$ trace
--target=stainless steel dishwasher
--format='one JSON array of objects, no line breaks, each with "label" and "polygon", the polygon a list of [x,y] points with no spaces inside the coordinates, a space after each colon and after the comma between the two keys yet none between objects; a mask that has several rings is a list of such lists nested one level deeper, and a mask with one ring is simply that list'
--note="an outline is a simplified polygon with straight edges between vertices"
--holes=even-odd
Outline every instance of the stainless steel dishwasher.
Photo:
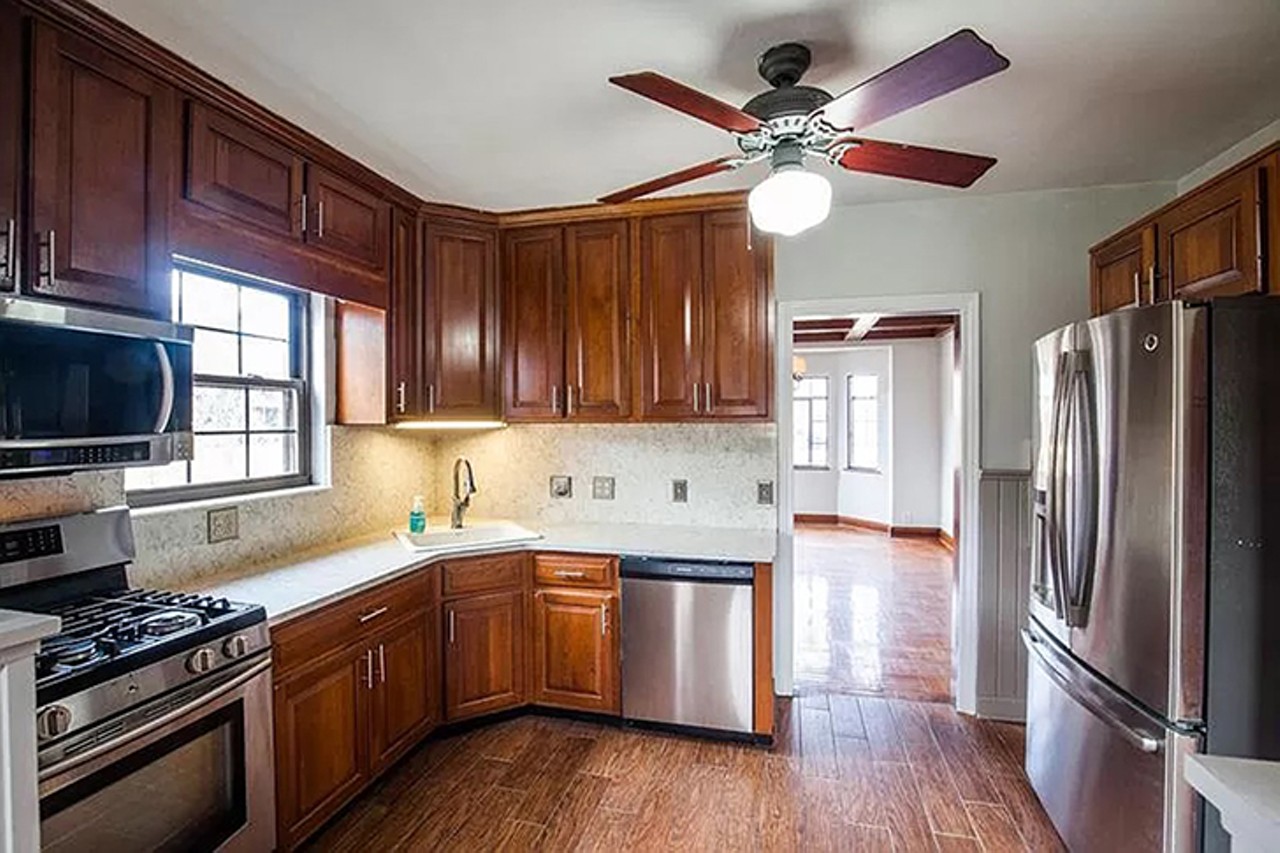
[{"label": "stainless steel dishwasher", "polygon": [[753,565],[747,564],[687,561],[626,557],[622,561],[622,704],[624,721],[637,721],[749,734],[753,727]]}]

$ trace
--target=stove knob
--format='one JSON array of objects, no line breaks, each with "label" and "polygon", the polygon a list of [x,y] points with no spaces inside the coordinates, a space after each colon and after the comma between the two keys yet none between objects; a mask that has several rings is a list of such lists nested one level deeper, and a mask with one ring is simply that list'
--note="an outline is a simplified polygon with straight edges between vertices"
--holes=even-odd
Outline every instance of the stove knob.
[{"label": "stove knob", "polygon": [[192,674],[202,674],[211,670],[215,665],[217,658],[216,654],[213,649],[205,647],[198,649],[190,655],[186,663],[186,667]]},{"label": "stove knob", "polygon": [[58,737],[68,731],[71,723],[71,710],[62,705],[52,705],[41,709],[37,715],[37,732],[40,740],[47,740]]},{"label": "stove knob", "polygon": [[226,657],[233,659],[241,658],[247,654],[249,650],[249,640],[243,635],[234,635],[225,641],[223,647],[223,652]]}]

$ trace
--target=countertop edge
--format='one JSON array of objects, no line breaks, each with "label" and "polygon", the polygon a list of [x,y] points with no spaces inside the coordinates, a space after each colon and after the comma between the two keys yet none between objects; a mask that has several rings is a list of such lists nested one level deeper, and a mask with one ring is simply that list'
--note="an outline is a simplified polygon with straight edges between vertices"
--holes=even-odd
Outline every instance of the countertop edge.
[{"label": "countertop edge", "polygon": [[[1247,838],[1263,838],[1280,828],[1280,763],[1223,756],[1193,755],[1188,757],[1184,773],[1187,782],[1220,811],[1224,826],[1234,836],[1241,835]],[[1259,785],[1271,785],[1269,795],[1258,792]],[[1259,778],[1266,773],[1270,778]]]},{"label": "countertop edge", "polygon": [[0,654],[15,648],[33,643],[59,632],[62,620],[55,616],[0,609]]}]

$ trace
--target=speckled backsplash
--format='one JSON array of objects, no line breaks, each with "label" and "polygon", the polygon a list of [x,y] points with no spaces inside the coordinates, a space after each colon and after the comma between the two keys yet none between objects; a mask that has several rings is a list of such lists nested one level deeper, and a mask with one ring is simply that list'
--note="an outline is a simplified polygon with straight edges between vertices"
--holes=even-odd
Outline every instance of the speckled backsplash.
[{"label": "speckled backsplash", "polygon": [[[490,432],[437,438],[434,513],[448,513],[453,461],[463,455],[472,461],[479,491],[473,499],[472,514],[550,522],[626,522],[772,529],[776,524],[776,507],[756,504],[756,482],[776,480],[777,432],[775,424],[578,424],[516,425]],[[553,500],[548,492],[551,475],[572,476],[573,497]],[[611,476],[615,479],[615,499],[601,500],[592,497],[592,477]],[[688,503],[671,502],[671,480],[678,478],[688,480]]]}]

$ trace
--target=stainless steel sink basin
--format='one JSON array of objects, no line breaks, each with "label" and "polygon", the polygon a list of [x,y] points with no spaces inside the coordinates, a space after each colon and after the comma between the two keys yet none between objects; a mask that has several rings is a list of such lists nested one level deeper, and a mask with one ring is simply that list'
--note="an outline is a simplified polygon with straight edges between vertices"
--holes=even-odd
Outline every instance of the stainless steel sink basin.
[{"label": "stainless steel sink basin", "polygon": [[422,534],[413,534],[397,530],[395,535],[404,546],[412,551],[433,552],[450,552],[497,545],[528,543],[542,538],[540,534],[512,523],[481,523],[459,529],[443,528],[432,529]]}]

